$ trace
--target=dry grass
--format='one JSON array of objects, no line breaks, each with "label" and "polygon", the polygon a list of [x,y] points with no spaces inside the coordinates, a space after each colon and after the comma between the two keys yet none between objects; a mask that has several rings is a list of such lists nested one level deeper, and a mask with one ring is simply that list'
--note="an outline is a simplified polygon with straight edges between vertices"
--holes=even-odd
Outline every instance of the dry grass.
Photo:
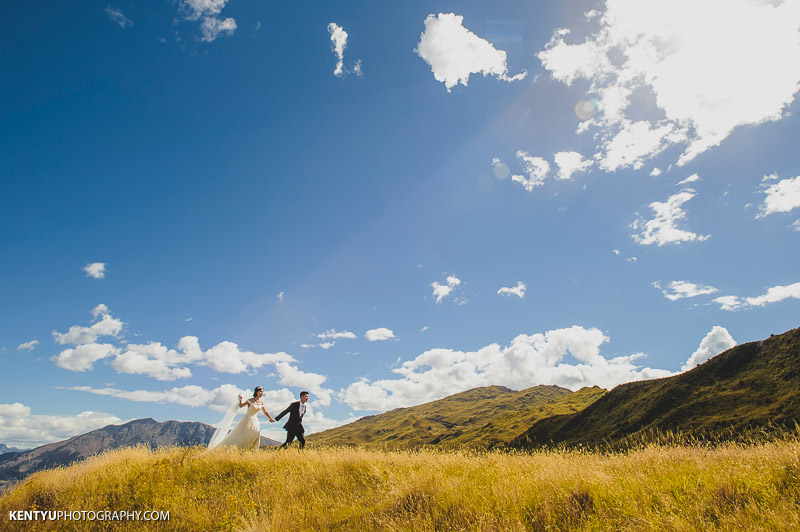
[{"label": "dry grass", "polygon": [[800,530],[800,441],[793,439],[779,442],[722,445],[713,448],[696,445],[654,445],[623,453],[600,453],[585,451],[541,451],[530,453],[472,452],[387,452],[342,448],[249,452],[225,449],[205,454],[201,448],[176,448],[153,451],[145,448],[122,449],[94,457],[74,466],[37,473],[0,498],[0,529],[42,530],[87,529],[88,523],[8,523],[9,510],[169,510],[171,521],[157,525],[140,522],[92,523],[95,530],[469,530]]}]

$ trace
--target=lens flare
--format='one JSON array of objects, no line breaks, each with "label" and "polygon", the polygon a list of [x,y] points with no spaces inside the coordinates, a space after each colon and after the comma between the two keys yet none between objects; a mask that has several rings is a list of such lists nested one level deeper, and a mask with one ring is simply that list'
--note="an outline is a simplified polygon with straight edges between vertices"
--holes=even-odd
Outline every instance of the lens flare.
[{"label": "lens flare", "polygon": [[576,103],[574,108],[574,112],[577,118],[582,121],[588,120],[592,118],[597,108],[596,100],[581,100]]}]

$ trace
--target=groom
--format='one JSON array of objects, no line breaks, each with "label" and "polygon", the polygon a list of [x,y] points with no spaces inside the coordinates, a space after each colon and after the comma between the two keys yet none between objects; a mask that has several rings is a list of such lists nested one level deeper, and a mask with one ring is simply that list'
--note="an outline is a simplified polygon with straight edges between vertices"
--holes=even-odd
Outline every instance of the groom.
[{"label": "groom", "polygon": [[284,427],[287,432],[287,439],[279,448],[285,448],[292,443],[296,436],[300,445],[300,449],[303,449],[305,445],[304,430],[302,423],[302,419],[306,411],[305,403],[307,402],[309,394],[306,390],[300,393],[300,400],[292,403],[282,412],[275,417],[275,420],[280,420],[284,415],[289,414],[289,418]]}]

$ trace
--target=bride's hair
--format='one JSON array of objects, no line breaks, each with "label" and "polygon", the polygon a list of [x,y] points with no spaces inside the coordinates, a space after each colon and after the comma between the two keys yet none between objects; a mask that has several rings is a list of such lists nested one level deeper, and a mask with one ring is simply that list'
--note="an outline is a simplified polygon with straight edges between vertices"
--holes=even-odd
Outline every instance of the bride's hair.
[{"label": "bride's hair", "polygon": [[260,390],[261,391],[263,392],[263,388],[259,386],[254,389],[253,397],[255,398]]}]

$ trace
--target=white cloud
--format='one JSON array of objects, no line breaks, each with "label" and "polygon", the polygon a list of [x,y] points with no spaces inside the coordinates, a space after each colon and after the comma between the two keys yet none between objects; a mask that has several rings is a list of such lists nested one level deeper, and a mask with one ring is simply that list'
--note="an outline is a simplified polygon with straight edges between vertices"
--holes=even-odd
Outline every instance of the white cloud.
[{"label": "white cloud", "polygon": [[800,218],[793,223],[791,227],[796,231],[800,231]]},{"label": "white cloud", "polygon": [[580,153],[572,151],[562,151],[554,154],[554,161],[559,169],[557,178],[563,180],[567,180],[571,179],[574,173],[587,171],[595,162],[585,158]]},{"label": "white cloud", "polygon": [[471,74],[493,75],[499,79],[510,82],[523,79],[527,73],[525,72],[509,78],[505,51],[495,49],[491,43],[477,36],[462,25],[463,17],[459,15],[439,13],[438,16],[428,15],[424,23],[425,28],[420,37],[420,41],[414,51],[430,66],[436,80],[444,83],[448,92],[459,83],[466,87]]},{"label": "white cloud", "polygon": [[276,296],[281,304],[284,302],[285,294],[283,291],[279,293]]},{"label": "white cloud", "polygon": [[110,312],[108,308],[105,304],[100,303],[91,310],[90,312],[92,316],[95,320],[100,316],[104,316],[109,314]]},{"label": "white cloud", "polygon": [[105,270],[106,264],[101,262],[96,263],[89,263],[82,269],[86,272],[87,276],[97,279],[102,279],[105,275]]},{"label": "white cloud", "polygon": [[635,263],[638,261],[638,258],[634,256],[632,257],[626,258],[626,261],[630,262]]},{"label": "white cloud", "polygon": [[616,255],[620,255],[621,253],[621,251],[617,249],[615,249],[611,251]]},{"label": "white cloud", "polygon": [[16,350],[26,350],[31,351],[39,344],[39,340],[32,340],[18,345]]},{"label": "white cloud", "polygon": [[[431,349],[393,370],[400,378],[371,381],[365,378],[355,382],[339,393],[340,398],[354,409],[383,411],[394,408],[419,404],[479,386],[501,385],[516,389],[523,389],[538,384],[554,384],[573,389],[594,385],[610,388],[624,382],[669,376],[672,372],[638,366],[633,362],[645,355],[638,354],[607,359],[600,354],[600,347],[609,340],[600,330],[575,326],[568,328],[548,331],[542,334],[518,335],[507,348],[492,344],[473,351],[466,352],[449,349]],[[569,353],[578,361],[574,365],[563,360]]]},{"label": "white cloud", "polygon": [[685,298],[689,298],[716,293],[719,290],[712,286],[706,286],[685,281],[672,281],[664,289],[658,281],[653,283],[653,286],[661,290],[665,297],[671,301],[676,301]]},{"label": "white cloud", "polygon": [[279,383],[285,386],[296,387],[310,392],[314,399],[314,403],[323,406],[330,406],[333,391],[322,386],[327,379],[324,375],[309,372],[305,372],[294,366],[285,362],[279,362],[275,364],[279,377]]},{"label": "white cloud", "polygon": [[800,206],[800,176],[793,178],[785,179],[770,185],[763,192],[767,195],[756,218],[761,218],[774,213],[780,213],[789,212]]},{"label": "white cloud", "polygon": [[656,167],[651,171],[650,176],[651,176],[655,177],[661,175],[662,171],[658,168]]},{"label": "white cloud", "polygon": [[356,339],[357,337],[355,333],[348,331],[343,331],[339,332],[333,329],[317,334],[316,336],[321,339],[339,339],[343,338],[348,339]]},{"label": "white cloud", "polygon": [[231,37],[237,28],[236,20],[230,17],[223,19],[219,19],[215,17],[205,17],[201,25],[201,41],[208,42],[214,41],[220,34],[224,33]]},{"label": "white cloud", "polygon": [[[205,351],[200,348],[198,338],[193,336],[186,336],[179,340],[178,347],[183,353],[177,353],[178,358],[173,360],[168,358],[166,360],[174,364],[192,362],[209,367],[217,372],[239,374],[280,362],[294,362],[295,358],[283,352],[273,353],[258,353],[240,350],[236,343],[228,341],[221,342]],[[169,354],[176,353],[172,350],[167,350]]]},{"label": "white cloud", "polygon": [[687,371],[723,352],[735,346],[736,342],[730,334],[724,327],[718,326],[714,326],[710,332],[704,337],[697,350],[693,353],[682,367],[680,371]]},{"label": "white cloud", "polygon": [[188,20],[197,20],[203,16],[211,16],[219,14],[229,0],[181,0],[180,4],[185,13],[185,18]]},{"label": "white cloud", "polygon": [[752,306],[765,306],[766,304],[778,302],[791,298],[800,299],[800,281],[791,285],[785,286],[777,286],[769,288],[766,293],[760,296],[745,298],[745,301]]},{"label": "white cloud", "polygon": [[319,344],[318,344],[321,348],[326,350],[329,349],[335,345],[335,342],[323,342]]},{"label": "white cloud", "polygon": [[[328,24],[327,29],[331,36],[332,50],[337,58],[337,63],[333,74],[340,77],[350,72],[344,68],[344,51],[347,45],[348,33],[340,26],[333,22]],[[362,73],[361,61],[360,59],[355,62],[352,72],[361,77]]]},{"label": "white cloud", "polygon": [[382,327],[381,328],[371,329],[365,332],[365,336],[368,341],[382,341],[390,339],[395,338],[394,332],[388,328]]},{"label": "white cloud", "polygon": [[50,360],[54,362],[58,366],[71,371],[80,372],[84,372],[93,368],[94,362],[113,356],[119,353],[120,349],[110,344],[89,343],[80,345],[74,348],[69,348],[54,356]]},{"label": "white cloud", "polygon": [[117,337],[122,330],[125,324],[121,320],[113,318],[105,305],[100,304],[91,311],[94,318],[101,316],[101,320],[88,327],[75,326],[71,326],[66,333],[59,333],[56,331],[52,331],[52,335],[58,344],[64,344],[77,345],[94,343],[100,336],[106,336]]},{"label": "white cloud", "polygon": [[682,186],[691,183],[696,182],[701,180],[701,179],[697,173],[695,173],[688,177],[678,183],[677,184],[677,185]]},{"label": "white cloud", "polygon": [[440,303],[443,299],[451,294],[454,288],[461,284],[461,280],[451,274],[446,279],[447,284],[443,285],[438,282],[431,283],[431,287],[433,288],[433,295],[436,296],[436,304]]},{"label": "white cloud", "polygon": [[768,288],[766,292],[760,296],[754,297],[725,296],[714,299],[714,302],[721,304],[721,309],[731,311],[740,310],[755,306],[764,306],[768,304],[780,302],[790,298],[800,299],[800,281],[794,284],[783,286],[779,285],[774,287]]},{"label": "white cloud", "polygon": [[201,29],[201,41],[208,42],[214,41],[221,33],[226,33],[231,36],[237,28],[236,20],[230,17],[223,19],[217,17],[228,2],[228,0],[180,0],[180,11],[183,13],[185,20],[196,21],[202,18]]},{"label": "white cloud", "polygon": [[144,344],[128,344],[122,348],[109,344],[94,343],[101,336],[117,337],[124,325],[122,321],[112,317],[105,305],[101,304],[92,310],[93,317],[102,319],[89,327],[72,326],[67,333],[52,332],[57,343],[78,346],[63,351],[50,359],[60,367],[74,371],[91,370],[95,361],[112,357],[111,365],[118,373],[143,374],[161,380],[169,381],[191,376],[191,370],[185,366],[192,364],[206,366],[218,372],[238,374],[279,362],[293,362],[294,358],[285,353],[257,353],[242,350],[233,342],[223,341],[205,351],[200,348],[198,337],[185,335],[178,341],[178,350],[168,348],[157,341]]},{"label": "white cloud", "polygon": [[735,296],[722,296],[714,299],[713,302],[720,304],[722,310],[733,311],[743,308],[745,304],[739,297]]},{"label": "white cloud", "polygon": [[509,296],[514,295],[522,299],[525,297],[527,287],[525,283],[518,281],[516,286],[512,288],[508,287],[504,287],[500,288],[497,292],[498,295],[502,295]]},{"label": "white cloud", "polygon": [[420,330],[420,332],[423,332],[430,329],[430,327],[428,326],[423,326]]},{"label": "white cloud", "polygon": [[550,165],[548,161],[538,156],[532,156],[520,149],[517,153],[517,158],[520,159],[524,170],[528,177],[517,175],[512,175],[512,181],[519,183],[529,192],[532,192],[535,187],[543,185],[545,179],[550,169]]},{"label": "white cloud", "polygon": [[696,196],[695,190],[686,188],[668,198],[666,202],[654,202],[649,205],[655,216],[649,220],[640,219],[632,223],[631,227],[635,230],[641,230],[641,233],[632,235],[634,240],[638,243],[644,245],[656,244],[660,246],[667,244],[694,241],[704,241],[711,235],[701,235],[678,228],[676,224],[686,218],[686,212],[682,209],[682,205]]},{"label": "white cloud", "polygon": [[[567,44],[568,30],[558,30],[538,57],[555,79],[568,85],[579,79],[590,81],[589,93],[597,97],[599,111],[581,125],[579,132],[595,128],[601,141],[597,157],[600,167],[611,171],[641,164],[674,143],[686,146],[677,164],[685,164],[704,151],[719,144],[737,127],[782,119],[800,84],[800,42],[797,38],[797,22],[800,18],[800,2],[789,0],[778,4],[740,0],[676,0],[670,3],[659,0],[607,0],[596,31],[581,42]],[[659,111],[649,119],[633,122],[631,116],[641,116],[644,109],[654,104]],[[641,108],[633,93],[650,98]]]},{"label": "white cloud", "polygon": [[8,445],[23,448],[31,448],[66,439],[112,424],[122,424],[123,420],[111,414],[101,412],[85,411],[73,416],[33,414],[31,408],[20,403],[0,404],[0,441]]},{"label": "white cloud", "polygon": [[113,6],[109,5],[104,9],[105,12],[113,22],[117,23],[120,27],[124,29],[133,25],[133,22],[122,13],[120,9],[112,7]]},{"label": "white cloud", "polygon": [[173,381],[179,378],[187,378],[193,376],[189,368],[176,366],[180,363],[181,355],[173,350],[169,349],[157,342],[152,342],[148,344],[130,344],[126,346],[125,351],[119,354],[112,360],[111,365],[119,374],[142,374],[163,381]]}]

